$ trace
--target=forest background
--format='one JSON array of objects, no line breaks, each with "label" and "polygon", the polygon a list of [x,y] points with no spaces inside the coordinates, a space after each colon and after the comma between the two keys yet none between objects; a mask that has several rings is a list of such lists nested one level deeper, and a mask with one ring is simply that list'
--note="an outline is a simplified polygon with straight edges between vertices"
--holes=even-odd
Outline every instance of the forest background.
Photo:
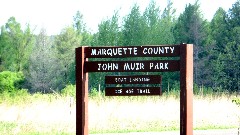
[{"label": "forest background", "polygon": [[[229,92],[227,93],[239,92],[240,61],[240,1],[237,0],[227,12],[222,7],[217,10],[211,21],[206,20],[202,14],[200,8],[201,4],[197,1],[193,4],[186,5],[185,10],[176,18],[176,10],[172,7],[173,4],[170,0],[165,8],[162,12],[155,1],[151,1],[143,13],[137,4],[133,5],[129,13],[121,19],[117,9],[112,16],[103,20],[99,23],[97,32],[91,33],[86,26],[83,15],[78,11],[73,17],[72,25],[63,28],[59,34],[55,35],[47,35],[47,29],[42,28],[39,34],[35,34],[29,23],[24,27],[16,20],[14,16],[9,18],[5,25],[1,26],[0,39],[0,93],[15,93],[20,90],[24,90],[30,93],[58,93],[68,86],[75,85],[75,48],[82,46],[118,46],[151,45],[174,44],[186,43],[194,44],[194,93],[204,92]],[[163,77],[162,87],[164,92],[179,89],[179,72],[174,73],[160,73]],[[91,73],[89,79],[89,90],[97,89],[104,90],[104,76],[108,73]],[[121,73],[127,75],[128,73]]]}]

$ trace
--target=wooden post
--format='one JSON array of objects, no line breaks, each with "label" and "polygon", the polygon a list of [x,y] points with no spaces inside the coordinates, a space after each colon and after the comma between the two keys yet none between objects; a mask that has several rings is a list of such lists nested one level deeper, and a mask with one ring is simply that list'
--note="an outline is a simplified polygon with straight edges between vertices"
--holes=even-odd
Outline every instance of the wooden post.
[{"label": "wooden post", "polygon": [[85,57],[84,51],[84,47],[78,47],[80,48],[76,48],[76,69],[76,134],[79,135],[88,135],[88,72],[87,74],[84,70],[84,64],[87,60]]},{"label": "wooden post", "polygon": [[189,44],[181,44],[180,47],[180,135],[193,135],[193,45]]},{"label": "wooden post", "polygon": [[[180,47],[177,45],[174,46],[176,50],[173,54],[168,54],[159,56],[157,57],[169,56],[174,57],[179,56],[179,50],[180,48],[180,135],[193,135],[193,45],[189,44],[181,44]],[[107,58],[110,56],[99,56],[91,55],[90,50],[91,48],[83,47],[76,48],[76,135],[88,135],[88,72],[110,72],[112,71],[99,70],[96,65],[99,64],[95,61],[91,62],[86,62],[88,58]],[[156,70],[151,71],[153,72],[179,71],[179,61],[164,61],[169,63],[169,70]],[[131,53],[124,57],[133,57]],[[122,69],[118,72],[128,72]],[[121,61],[117,62],[121,64],[126,62]],[[142,57],[141,52],[137,57]],[[135,71],[138,72],[145,72],[143,71]],[[119,58],[120,56],[114,56]],[[144,61],[145,63],[150,61]],[[143,65],[149,65],[148,63]],[[138,49],[141,50],[142,47]],[[137,49],[137,47],[133,47]],[[146,57],[150,57],[149,55]],[[158,56],[152,55],[156,57]],[[85,52],[86,49],[86,54]]]}]

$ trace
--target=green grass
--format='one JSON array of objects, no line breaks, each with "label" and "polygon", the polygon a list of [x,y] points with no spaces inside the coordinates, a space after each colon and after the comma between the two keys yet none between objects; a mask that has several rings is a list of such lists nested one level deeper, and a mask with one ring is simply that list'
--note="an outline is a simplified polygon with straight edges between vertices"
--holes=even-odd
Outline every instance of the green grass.
[{"label": "green grass", "polygon": [[[89,94],[89,131],[91,134],[98,133],[115,133],[138,132],[154,132],[179,130],[179,120],[180,122],[179,109],[180,105],[179,100],[179,91],[173,91],[170,93],[165,93],[161,96],[115,97],[105,97],[103,93],[99,93],[96,89],[94,92]],[[69,107],[69,96],[74,96],[72,92],[76,87],[72,86],[66,88],[63,94],[43,94],[39,93],[33,94],[29,94],[25,89],[16,94],[4,93],[0,94],[0,135],[4,134],[37,135],[53,134],[54,135],[66,135],[75,134],[75,120],[76,114],[75,101],[72,107]],[[235,104],[236,94],[231,95],[224,93],[220,93],[216,94],[213,93],[194,95],[194,130],[220,129],[238,128],[240,121],[240,107]]]},{"label": "green grass", "polygon": [[13,122],[0,122],[0,134],[3,135],[9,135],[14,134],[14,130],[17,126],[17,124]]},{"label": "green grass", "polygon": [[33,130],[31,125],[27,124],[18,124],[14,122],[0,122],[0,135],[17,135],[15,134],[20,135],[72,135],[75,133],[67,133],[64,131],[58,131],[57,127],[56,129],[51,129],[51,131],[35,131]]},{"label": "green grass", "polygon": [[[179,111],[179,97],[175,95],[165,94],[163,96],[147,97],[101,97],[95,98],[90,100],[90,116],[95,116],[92,118],[90,118],[90,133],[105,133],[140,132],[153,132],[166,131],[179,130],[179,118],[180,120]],[[240,116],[239,112],[240,110],[236,105],[231,102],[231,100],[234,96],[222,94],[217,95],[209,94],[204,96],[200,95],[194,96],[194,130],[219,129],[229,129],[238,127],[240,122],[239,116]]]}]

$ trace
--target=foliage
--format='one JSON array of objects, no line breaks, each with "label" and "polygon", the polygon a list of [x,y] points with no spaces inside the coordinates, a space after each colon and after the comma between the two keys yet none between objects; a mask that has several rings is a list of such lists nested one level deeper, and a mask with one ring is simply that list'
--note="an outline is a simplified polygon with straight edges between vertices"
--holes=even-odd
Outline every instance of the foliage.
[{"label": "foliage", "polygon": [[74,21],[73,26],[76,30],[78,35],[79,35],[85,31],[85,23],[83,21],[83,16],[78,10],[76,14],[73,18]]},{"label": "foliage", "polygon": [[0,124],[0,132],[3,134],[12,134],[14,128],[15,129],[17,127],[17,123],[11,122],[5,122],[1,121]]},{"label": "foliage", "polygon": [[240,69],[239,71],[240,64],[239,60],[240,46],[239,31],[240,23],[238,14],[240,10],[240,2],[238,1],[229,9],[228,13],[221,8],[218,9],[212,20],[210,24],[210,44],[211,46],[206,48],[208,53],[208,57],[205,64],[207,69],[213,69],[208,71],[203,77],[208,80],[205,85],[215,88],[220,87],[227,90],[231,92],[239,91],[239,83]]},{"label": "foliage", "polygon": [[2,93],[0,93],[0,103],[10,104],[11,105],[15,104],[19,105],[24,104],[28,101],[30,100],[30,94],[29,94],[27,89],[20,89],[18,90],[17,90],[13,92],[5,91]]},{"label": "foliage", "polygon": [[68,85],[61,91],[62,96],[63,95],[66,96],[70,96],[75,98],[76,96],[76,85],[70,85],[72,84]]},{"label": "foliage", "polygon": [[227,26],[225,18],[226,18],[226,12],[223,8],[219,8],[216,12],[214,16],[213,17],[212,21],[210,23],[211,31],[210,29],[210,34],[209,34],[212,38],[214,45],[214,49],[219,52],[223,53],[224,51],[225,46],[227,43],[228,38],[225,37],[226,34],[227,36],[227,30],[226,28]]},{"label": "foliage", "polygon": [[235,98],[231,101],[236,104],[240,107],[240,98],[236,98],[238,97]]},{"label": "foliage", "polygon": [[114,46],[118,45],[119,41],[119,36],[120,38],[119,32],[118,17],[119,19],[118,12],[115,12],[111,19],[110,19],[103,21],[99,24],[98,31],[98,38],[97,36],[98,40],[97,45],[106,46]]},{"label": "foliage", "polygon": [[22,84],[23,84],[25,79],[23,73],[21,72],[16,72],[6,71],[2,71],[4,72],[0,72],[0,93],[7,92],[15,92],[16,90],[21,88]]},{"label": "foliage", "polygon": [[203,64],[201,63],[203,58],[201,56],[204,52],[205,50],[202,48],[206,45],[204,45],[204,40],[206,39],[205,35],[206,31],[205,28],[206,23],[201,15],[200,6],[197,0],[192,6],[192,4],[188,4],[185,8],[184,12],[180,15],[175,26],[174,31],[174,32],[176,43],[189,43],[194,44],[194,80],[198,85],[202,84],[202,76],[201,78],[202,68]]},{"label": "foliage", "polygon": [[8,21],[1,29],[1,40],[0,44],[1,48],[0,51],[2,55],[3,63],[2,61],[3,69],[6,70],[15,71],[17,72],[25,70],[27,70],[28,66],[29,55],[30,55],[33,43],[33,35],[30,29],[30,25],[27,25],[25,30],[22,30],[21,27],[20,23],[18,23],[14,17],[10,17],[8,20]]},{"label": "foliage", "polygon": [[81,38],[74,29],[73,27],[66,27],[60,32],[62,33],[55,37],[55,43],[56,53],[55,57],[56,57],[58,65],[58,68],[59,76],[61,76],[61,80],[60,77],[57,83],[58,83],[60,88],[64,88],[62,87],[69,83],[75,83],[69,81],[71,80],[75,81],[76,80],[72,78],[74,77],[75,79],[75,74],[73,74],[69,71],[75,72],[73,71],[76,71],[71,69],[75,67],[74,66],[75,52],[75,48],[79,47],[81,42]]},{"label": "foliage", "polygon": [[[94,36],[95,39],[92,42],[92,46],[100,46],[98,45],[105,46],[116,46],[120,45],[122,41],[121,40],[121,34],[119,30],[118,18],[119,18],[118,12],[115,12],[113,16],[110,19],[104,20],[98,25],[98,31]],[[103,82],[105,74],[107,73],[91,73],[89,79],[89,83],[91,84],[91,88],[98,88],[99,85],[104,86]]]},{"label": "foliage", "polygon": [[36,40],[33,52],[30,57],[30,61],[29,64],[30,64],[28,73],[26,73],[27,75],[27,80],[30,86],[30,91],[33,92],[38,92],[47,93],[52,92],[51,89],[55,89],[57,88],[55,84],[56,83],[56,79],[57,73],[55,72],[57,68],[57,65],[56,58],[54,58],[54,53],[53,46],[51,42],[49,37],[46,35],[46,31],[45,29],[41,29],[40,33],[36,36]]},{"label": "foliage", "polygon": [[140,12],[140,9],[138,5],[136,4],[135,4],[128,15],[124,18],[123,31],[122,29],[123,37],[123,45],[127,46],[134,45],[141,45],[145,44],[143,42],[145,38],[146,26],[146,22],[145,24],[144,19]]},{"label": "foliage", "polygon": [[73,21],[73,26],[77,33],[77,35],[82,37],[81,39],[81,43],[79,44],[84,45],[90,45],[90,43],[92,39],[92,34],[91,36],[90,32],[87,31],[86,24],[84,22],[83,16],[78,10],[76,14],[73,18],[74,22]]},{"label": "foliage", "polygon": [[[25,86],[31,92],[41,92],[46,93],[63,89],[68,84],[75,85],[75,63],[74,48],[82,46],[121,46],[175,44],[185,43],[194,44],[194,82],[196,85],[195,93],[199,93],[198,88],[204,86],[204,90],[218,91],[222,91],[226,90],[230,92],[239,91],[240,61],[240,40],[239,36],[240,26],[240,21],[239,17],[240,9],[240,1],[237,0],[227,12],[222,8],[218,9],[213,17],[213,19],[209,21],[205,19],[201,12],[201,6],[198,0],[193,4],[187,4],[180,16],[176,17],[173,2],[169,0],[166,7],[161,11],[155,0],[151,0],[146,8],[142,11],[140,6],[136,4],[132,5],[130,12],[124,16],[120,16],[119,11],[115,11],[111,17],[108,17],[100,22],[96,33],[91,33],[86,26],[83,15],[78,10],[73,17],[72,25],[64,28],[58,35],[47,35],[43,32],[38,35],[34,35],[29,24],[25,25],[24,30],[18,21],[13,17],[9,18],[5,25],[1,26],[0,39],[0,71],[8,71],[17,72],[21,71],[27,79]],[[173,90],[178,87],[177,82],[179,79],[179,72],[173,73],[160,73],[165,78],[162,82],[163,90],[169,89]],[[104,76],[108,73],[91,73],[89,79],[90,89],[101,89],[105,86],[104,81]],[[115,75],[132,75],[136,73],[112,73]],[[134,60],[146,60],[149,58],[134,58]],[[163,58],[167,60],[173,58]],[[151,73],[142,73],[145,74],[153,74]]]}]

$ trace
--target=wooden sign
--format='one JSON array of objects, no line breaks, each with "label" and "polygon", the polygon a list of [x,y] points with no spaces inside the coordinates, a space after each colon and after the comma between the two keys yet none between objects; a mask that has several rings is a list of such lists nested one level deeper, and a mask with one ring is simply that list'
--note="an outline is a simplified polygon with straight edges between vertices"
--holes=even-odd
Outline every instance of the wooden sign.
[{"label": "wooden sign", "polygon": [[131,76],[105,76],[105,84],[161,84],[162,78],[160,75],[135,75]]},{"label": "wooden sign", "polygon": [[[88,84],[88,72],[169,72],[180,71],[180,135],[193,135],[193,104],[192,100],[193,96],[193,45],[189,44],[182,44],[178,45],[158,45],[138,46],[134,46],[102,47],[83,47],[76,48],[76,135],[88,135],[88,93],[89,89]],[[128,96],[151,95],[161,95],[162,93],[160,87],[107,87],[105,91],[107,96]],[[131,84],[152,83],[156,79],[146,76],[141,79],[135,76],[131,77],[125,77],[121,76],[117,77],[111,77],[106,78],[107,83],[115,84],[124,84],[122,83]],[[88,61],[88,58],[126,58],[129,57],[150,57],[172,57],[180,57],[180,60],[158,60],[136,61],[127,61],[123,59],[120,61]],[[160,77],[155,81],[159,81]],[[112,79],[111,81],[108,79]]]},{"label": "wooden sign", "polygon": [[106,87],[105,90],[105,96],[142,96],[153,95],[151,96],[155,95],[159,95],[158,96],[162,94],[161,89],[161,87]]},{"label": "wooden sign", "polygon": [[179,71],[180,69],[180,61],[178,60],[155,60],[151,61],[93,61],[85,62],[85,68],[84,66],[85,72],[164,72],[169,71],[167,72],[174,71]]},{"label": "wooden sign", "polygon": [[156,46],[150,45],[152,46],[135,46],[111,47],[85,47],[85,57],[88,58],[114,58],[133,57],[175,57],[180,56],[180,46],[178,45],[165,45],[167,46],[161,45]]}]

